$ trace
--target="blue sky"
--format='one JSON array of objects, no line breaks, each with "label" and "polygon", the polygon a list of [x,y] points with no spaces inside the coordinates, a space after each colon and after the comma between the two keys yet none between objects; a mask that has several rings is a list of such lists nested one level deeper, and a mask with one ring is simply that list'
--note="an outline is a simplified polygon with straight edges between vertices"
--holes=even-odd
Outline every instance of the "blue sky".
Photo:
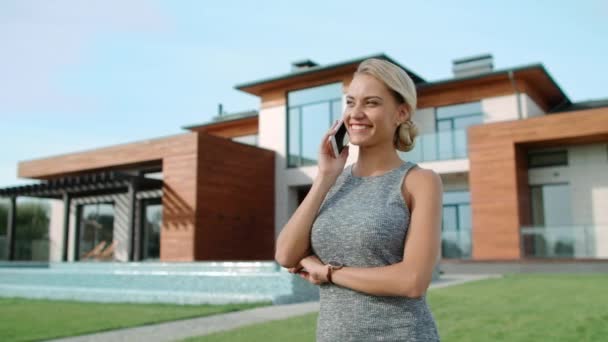
[{"label": "blue sky", "polygon": [[321,1],[294,2],[286,1],[121,1],[1,0],[0,8],[0,187],[33,182],[17,178],[17,162],[184,132],[181,126],[208,121],[216,114],[218,102],[231,112],[257,108],[260,102],[256,97],[234,90],[234,85],[289,72],[291,61],[309,58],[322,65],[384,52],[428,80],[450,78],[452,59],[484,53],[493,53],[495,69],[541,62],[573,101],[608,97],[608,90],[604,85],[608,77],[608,2],[602,1]]}]

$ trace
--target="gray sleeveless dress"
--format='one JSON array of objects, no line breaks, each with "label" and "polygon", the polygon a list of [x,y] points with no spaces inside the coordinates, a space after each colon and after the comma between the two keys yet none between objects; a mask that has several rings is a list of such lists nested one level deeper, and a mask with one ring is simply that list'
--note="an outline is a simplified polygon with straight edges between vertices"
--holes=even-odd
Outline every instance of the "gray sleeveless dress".
[{"label": "gray sleeveless dress", "polygon": [[[376,267],[389,265],[402,261],[406,234],[409,228],[410,214],[401,191],[401,186],[407,172],[417,164],[405,161],[401,166],[380,176],[356,177],[352,174],[352,165],[346,167],[326,196],[311,229],[311,243],[313,252],[325,263],[334,260],[353,267]],[[318,316],[316,337],[318,342],[371,341],[440,341],[434,318],[426,302],[425,296],[418,298],[412,298],[396,296],[374,296],[332,284],[321,284],[320,289],[320,311]]]}]

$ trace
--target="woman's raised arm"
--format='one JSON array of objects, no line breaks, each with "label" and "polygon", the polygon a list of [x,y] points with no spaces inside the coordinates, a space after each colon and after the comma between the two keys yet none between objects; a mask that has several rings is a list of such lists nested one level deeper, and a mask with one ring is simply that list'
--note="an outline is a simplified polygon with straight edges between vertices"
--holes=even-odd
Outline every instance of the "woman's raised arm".
[{"label": "woman's raised arm", "polygon": [[314,221],[322,203],[327,193],[342,171],[348,156],[348,145],[342,152],[339,158],[334,158],[328,140],[331,134],[335,133],[338,123],[335,123],[325,135],[322,140],[319,153],[318,168],[318,173],[308,194],[284,227],[282,229],[276,241],[275,260],[282,266],[288,268],[296,267],[300,260],[311,254],[310,237],[310,232]]}]

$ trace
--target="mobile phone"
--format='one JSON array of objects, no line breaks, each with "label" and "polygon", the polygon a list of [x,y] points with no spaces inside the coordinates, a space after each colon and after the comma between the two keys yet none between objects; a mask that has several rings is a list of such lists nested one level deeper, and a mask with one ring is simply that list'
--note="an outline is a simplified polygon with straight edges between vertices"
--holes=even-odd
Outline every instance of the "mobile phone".
[{"label": "mobile phone", "polygon": [[338,158],[343,149],[349,142],[348,137],[347,131],[346,124],[341,120],[338,128],[335,134],[330,136],[330,142],[334,156],[334,158]]}]

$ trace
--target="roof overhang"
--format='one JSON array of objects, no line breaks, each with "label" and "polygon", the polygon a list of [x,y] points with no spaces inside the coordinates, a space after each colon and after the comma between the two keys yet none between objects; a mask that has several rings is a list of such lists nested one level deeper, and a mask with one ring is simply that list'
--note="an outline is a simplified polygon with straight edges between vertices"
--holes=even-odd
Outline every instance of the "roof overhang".
[{"label": "roof overhang", "polygon": [[423,78],[401,65],[391,58],[384,54],[370,55],[372,56],[363,57],[338,63],[321,66],[312,67],[282,75],[266,79],[236,85],[235,88],[253,95],[261,96],[265,92],[269,90],[287,86],[294,83],[302,81],[309,81],[315,79],[322,79],[335,74],[351,73],[355,72],[358,65],[363,61],[370,58],[374,58],[383,59],[399,66],[405,70],[416,84],[426,82]]},{"label": "roof overhang", "polygon": [[[417,85],[417,89],[420,95],[426,92],[434,92],[457,87],[461,88],[476,84],[506,81],[514,83],[512,85],[521,91],[526,89],[533,92],[541,98],[546,107],[546,111],[551,111],[551,109],[569,105],[571,103],[568,97],[551,76],[542,64],[532,64],[514,68],[504,69],[482,74],[423,83]],[[520,84],[523,79],[525,85]]]}]

